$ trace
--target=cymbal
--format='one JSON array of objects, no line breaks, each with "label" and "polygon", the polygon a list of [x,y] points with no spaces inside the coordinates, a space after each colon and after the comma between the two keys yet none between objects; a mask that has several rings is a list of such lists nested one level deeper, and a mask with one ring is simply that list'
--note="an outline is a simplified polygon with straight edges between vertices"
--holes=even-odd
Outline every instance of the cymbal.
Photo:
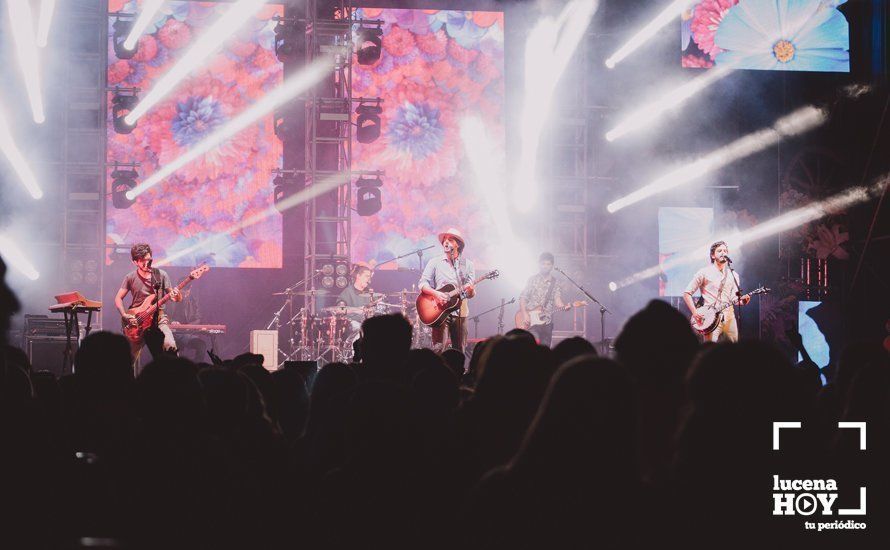
[{"label": "cymbal", "polygon": [[273,296],[284,295],[292,295],[307,296],[316,295],[320,293],[317,289],[313,291],[290,291],[278,292],[272,293]]}]

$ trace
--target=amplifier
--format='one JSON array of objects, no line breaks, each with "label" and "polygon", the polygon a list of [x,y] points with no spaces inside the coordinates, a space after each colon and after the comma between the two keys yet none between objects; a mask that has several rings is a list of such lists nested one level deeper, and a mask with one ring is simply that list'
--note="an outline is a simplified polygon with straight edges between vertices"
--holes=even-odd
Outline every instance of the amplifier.
[{"label": "amplifier", "polygon": [[32,315],[25,315],[24,337],[29,337],[48,336],[46,337],[66,336],[66,330],[64,318],[60,317],[50,317],[46,315]]},{"label": "amplifier", "polygon": [[[65,353],[67,340],[64,336],[60,337],[25,336],[25,350],[28,355],[33,371],[50,371],[58,377],[70,373],[68,365],[65,361]],[[71,346],[72,362],[77,349],[77,340],[72,337]]]}]

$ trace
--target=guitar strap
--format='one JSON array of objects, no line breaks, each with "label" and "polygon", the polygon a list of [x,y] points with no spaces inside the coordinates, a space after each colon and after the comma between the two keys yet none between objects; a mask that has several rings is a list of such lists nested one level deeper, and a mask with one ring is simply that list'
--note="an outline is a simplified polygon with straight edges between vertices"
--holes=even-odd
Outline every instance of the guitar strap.
[{"label": "guitar strap", "polygon": [[722,293],[729,273],[729,269],[726,269],[717,293],[717,306],[722,305]]}]

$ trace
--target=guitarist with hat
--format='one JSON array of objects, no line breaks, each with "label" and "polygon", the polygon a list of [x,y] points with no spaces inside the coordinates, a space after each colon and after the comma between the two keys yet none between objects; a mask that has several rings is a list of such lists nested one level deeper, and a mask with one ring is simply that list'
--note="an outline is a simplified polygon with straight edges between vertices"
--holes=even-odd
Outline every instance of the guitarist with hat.
[{"label": "guitarist with hat", "polygon": [[[451,228],[437,236],[443,248],[443,254],[430,260],[425,267],[419,283],[421,293],[434,297],[441,306],[450,300],[445,293],[436,290],[447,284],[452,284],[457,288],[464,288],[463,297],[468,299],[475,297],[475,288],[471,283],[475,277],[475,270],[472,262],[464,258],[462,254],[466,245],[466,240],[458,229]],[[440,351],[444,348],[444,337],[447,330],[452,348],[464,352],[467,336],[467,319],[469,311],[466,299],[463,299],[459,308],[447,315],[444,322],[432,328],[432,337],[433,349]]]},{"label": "guitarist with hat", "polygon": [[[121,315],[125,325],[135,326],[138,324],[136,316],[130,313],[124,307],[122,298],[131,293],[132,299],[129,310],[138,309],[147,299],[157,298],[169,292],[171,300],[178,302],[182,300],[182,294],[171,282],[168,274],[163,270],[151,267],[152,253],[150,246],[145,243],[137,243],[131,249],[131,258],[137,269],[125,277],[115,297],[115,305]],[[151,328],[133,339],[129,335],[135,375],[142,349],[147,344],[153,358],[157,358],[164,352],[176,354],[177,348],[175,340],[169,325],[168,318],[162,306],[157,311]]]}]

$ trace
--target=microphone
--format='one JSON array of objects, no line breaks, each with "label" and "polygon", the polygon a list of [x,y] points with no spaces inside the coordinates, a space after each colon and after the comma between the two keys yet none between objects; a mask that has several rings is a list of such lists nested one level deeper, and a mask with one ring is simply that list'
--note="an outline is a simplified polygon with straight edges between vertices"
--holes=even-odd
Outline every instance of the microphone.
[{"label": "microphone", "polygon": [[725,259],[727,263],[732,264],[733,262],[731,258],[727,255],[723,257]]}]

